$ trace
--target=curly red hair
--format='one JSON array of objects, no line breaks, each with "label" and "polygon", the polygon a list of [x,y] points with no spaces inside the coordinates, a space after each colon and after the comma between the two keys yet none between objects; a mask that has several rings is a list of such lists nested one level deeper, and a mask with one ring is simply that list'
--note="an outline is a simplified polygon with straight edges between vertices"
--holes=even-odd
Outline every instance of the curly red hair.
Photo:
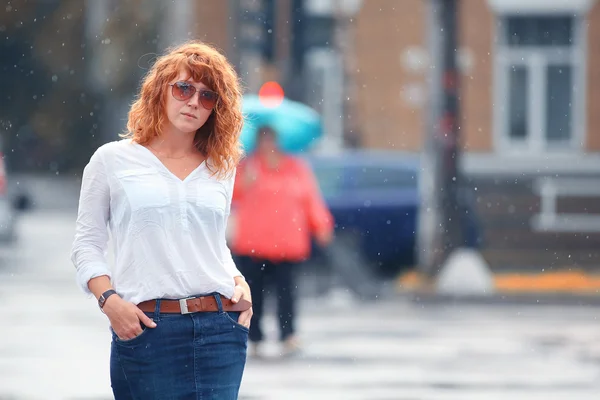
[{"label": "curly red hair", "polygon": [[239,138],[243,124],[241,105],[242,93],[238,75],[224,55],[211,45],[195,40],[167,49],[165,54],[159,57],[144,77],[138,97],[132,105],[128,115],[127,131],[123,136],[143,145],[147,144],[156,136],[160,135],[162,127],[167,120],[166,107],[167,84],[177,77],[182,69],[186,70],[195,81],[201,82],[217,93],[219,97],[215,107],[207,121],[196,133],[196,146],[211,162],[206,165],[219,177],[231,176],[243,154]]}]

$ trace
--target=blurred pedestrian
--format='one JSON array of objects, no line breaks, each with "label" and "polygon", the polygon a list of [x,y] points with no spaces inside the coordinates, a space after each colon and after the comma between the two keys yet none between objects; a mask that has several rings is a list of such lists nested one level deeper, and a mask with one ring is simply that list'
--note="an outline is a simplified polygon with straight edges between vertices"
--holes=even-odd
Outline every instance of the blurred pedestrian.
[{"label": "blurred pedestrian", "polygon": [[[224,56],[208,45],[193,41],[172,49],[158,59],[144,78],[139,95],[129,111],[128,130],[123,139],[101,146],[93,155],[84,170],[72,258],[77,270],[78,281],[84,291],[93,293],[110,322],[112,333],[110,376],[115,399],[181,399],[185,398],[236,399],[245,365],[248,329],[252,313],[250,288],[234,263],[226,243],[225,230],[231,202],[236,167],[241,155],[239,136],[243,120],[240,109],[241,95],[237,74]],[[105,257],[110,232],[115,263],[109,266]]]},{"label": "blurred pedestrian", "polygon": [[264,309],[264,295],[267,288],[266,279],[271,275],[274,279],[277,295],[277,306],[280,340],[283,345],[283,354],[288,355],[299,350],[300,344],[296,334],[296,308],[295,295],[296,283],[294,277],[298,264],[310,256],[312,235],[321,246],[326,246],[332,241],[333,219],[323,199],[311,169],[301,160],[280,150],[277,144],[277,134],[271,127],[263,126],[258,131],[256,152],[242,161],[237,171],[233,202],[234,220],[230,238],[232,251],[238,259],[238,265],[250,284],[253,301],[253,314],[249,337],[251,344],[251,355],[260,356],[260,344],[264,339],[261,323]]}]

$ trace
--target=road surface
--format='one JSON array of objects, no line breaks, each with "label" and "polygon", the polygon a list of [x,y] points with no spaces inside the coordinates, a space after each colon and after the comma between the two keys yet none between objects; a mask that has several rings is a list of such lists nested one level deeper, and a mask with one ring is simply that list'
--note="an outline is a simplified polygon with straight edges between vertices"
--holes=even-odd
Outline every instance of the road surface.
[{"label": "road surface", "polygon": [[[342,291],[343,296],[302,299],[299,326],[305,350],[301,356],[287,360],[279,359],[276,342],[269,343],[267,360],[248,360],[240,399],[253,400],[336,399],[393,400],[505,400],[599,399],[600,393],[600,328],[597,309],[588,307],[473,305],[419,305],[400,299],[383,299],[376,303],[363,303]],[[75,284],[74,271],[69,258],[75,216],[73,210],[38,210],[23,215],[19,225],[20,239],[16,245],[0,249],[0,384],[0,400],[50,399],[111,399],[108,369],[110,338],[106,317],[99,312],[94,300],[83,295]],[[276,337],[275,320],[271,318],[264,321],[271,339]]]}]

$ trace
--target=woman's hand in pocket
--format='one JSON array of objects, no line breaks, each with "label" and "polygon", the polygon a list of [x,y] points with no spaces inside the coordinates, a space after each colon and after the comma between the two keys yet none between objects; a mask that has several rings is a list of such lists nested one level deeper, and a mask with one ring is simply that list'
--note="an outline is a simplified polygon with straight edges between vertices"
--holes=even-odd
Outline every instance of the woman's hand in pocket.
[{"label": "woman's hand in pocket", "polygon": [[157,324],[135,305],[122,299],[118,296],[110,296],[104,305],[103,310],[109,319],[112,329],[120,340],[130,340],[140,335],[143,331],[141,325],[142,324],[149,328],[155,328]]},{"label": "woman's hand in pocket", "polygon": [[[247,282],[241,277],[236,277],[236,285],[234,289],[234,294],[231,299],[232,303],[237,303],[241,300],[245,300],[252,303],[251,292],[250,288]],[[251,320],[253,313],[252,306],[246,310],[241,312],[238,319],[238,323],[246,328],[250,327]]]}]

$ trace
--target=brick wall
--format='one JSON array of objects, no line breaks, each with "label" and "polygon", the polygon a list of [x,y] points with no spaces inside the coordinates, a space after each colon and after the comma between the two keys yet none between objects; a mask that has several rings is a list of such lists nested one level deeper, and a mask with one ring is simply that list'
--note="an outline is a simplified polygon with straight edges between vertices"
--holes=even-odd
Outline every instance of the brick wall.
[{"label": "brick wall", "polygon": [[[362,124],[363,143],[368,147],[418,151],[421,147],[425,130],[426,106],[424,102],[426,94],[425,76],[429,62],[424,58],[425,64],[419,67],[419,61],[412,57],[427,56],[427,3],[421,0],[364,2],[356,21],[356,48],[359,70],[356,75]],[[463,93],[462,126],[461,133],[464,145],[469,151],[490,151],[493,145],[492,136],[492,94],[494,17],[485,1],[474,1],[460,10],[460,26],[459,39],[472,61],[462,80]],[[414,68],[409,66],[411,57],[416,64]]]},{"label": "brick wall", "polygon": [[586,97],[586,112],[587,116],[586,133],[586,148],[590,151],[600,151],[600,54],[600,3],[596,2],[592,9],[588,15],[587,42],[588,43],[587,50],[587,79],[586,86],[588,89]]},{"label": "brick wall", "polygon": [[[355,23],[356,35],[355,49],[357,58],[358,70],[356,74],[358,103],[362,124],[361,133],[363,146],[374,148],[390,148],[400,150],[414,150],[421,147],[425,118],[422,107],[418,103],[419,90],[425,90],[425,68],[412,71],[404,66],[402,55],[410,48],[425,50],[425,29],[426,11],[425,2],[421,0],[379,0],[364,2]],[[411,105],[411,98],[416,104]]]},{"label": "brick wall", "polygon": [[465,1],[459,12],[459,22],[460,30],[459,34],[460,48],[466,49],[470,64],[461,78],[462,102],[461,117],[462,121],[460,134],[464,148],[468,151],[493,151],[493,134],[492,130],[493,116],[492,100],[493,92],[493,47],[495,18],[486,1]]},{"label": "brick wall", "polygon": [[195,38],[206,41],[218,47],[226,54],[231,52],[231,46],[232,40],[230,37],[229,11],[228,1],[217,1],[215,2],[194,2],[195,10],[195,17],[194,32]]}]

